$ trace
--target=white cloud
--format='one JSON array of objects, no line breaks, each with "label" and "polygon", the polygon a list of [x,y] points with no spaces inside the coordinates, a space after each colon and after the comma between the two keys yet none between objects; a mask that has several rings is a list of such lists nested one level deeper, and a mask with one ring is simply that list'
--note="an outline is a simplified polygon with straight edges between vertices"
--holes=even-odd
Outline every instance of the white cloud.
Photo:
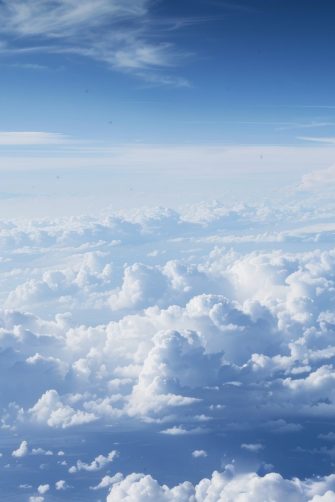
[{"label": "white cloud", "polygon": [[40,132],[30,131],[13,131],[9,132],[5,131],[0,131],[0,145],[16,145],[14,146],[23,145],[27,146],[30,145],[58,145],[65,144],[69,142],[69,138],[65,135],[60,133]]},{"label": "white cloud", "polygon": [[[185,79],[169,74],[161,76],[154,70],[175,65],[181,56],[171,43],[159,41],[154,42],[151,34],[156,28],[150,19],[149,12],[150,2],[146,0],[125,1],[115,0],[100,0],[93,3],[88,0],[81,1],[80,5],[64,0],[43,2],[39,0],[16,0],[12,2],[5,0],[0,7],[0,14],[3,21],[2,33],[7,37],[7,45],[1,48],[2,52],[11,52],[20,54],[46,52],[50,54],[75,54],[102,62],[111,67],[132,73],[141,78],[163,85],[184,85]],[[16,42],[17,36],[28,41],[23,50]]]},{"label": "white cloud", "polygon": [[42,484],[44,485],[39,485],[37,489],[38,493],[41,495],[43,495],[49,491],[50,487],[50,485],[48,484]]},{"label": "white cloud", "polygon": [[[333,208],[271,207],[235,206],[229,209],[217,203],[199,205],[180,212],[161,209],[105,214],[100,217],[0,223],[1,271],[0,281],[3,298],[11,299],[13,310],[0,310],[0,425],[4,434],[28,438],[12,454],[18,458],[31,453],[32,466],[43,456],[41,471],[54,464],[59,468],[59,491],[68,486],[62,483],[64,468],[85,477],[109,466],[116,456],[116,450],[92,459],[92,448],[82,445],[75,458],[70,444],[54,440],[61,435],[72,437],[65,428],[74,427],[73,435],[85,438],[86,429],[105,430],[121,423],[125,430],[144,430],[155,435],[155,441],[189,445],[185,457],[196,467],[194,459],[205,457],[206,450],[195,450],[201,434],[212,435],[224,430],[233,435],[242,430],[233,452],[247,462],[259,457],[260,471],[269,473],[272,451],[266,444],[279,443],[288,450],[304,434],[308,434],[312,417],[315,451],[303,455],[318,455],[331,465],[333,435],[323,424],[331,422],[335,408],[334,376],[335,360],[334,336],[335,258],[331,228],[321,226],[332,220]],[[267,489],[275,501],[277,496],[305,502],[334,490],[331,479],[322,478],[323,482],[286,480],[273,473],[263,477],[256,474],[220,474],[195,486],[187,482],[175,488],[163,487],[151,477],[114,475],[107,472],[105,477],[88,483],[92,490],[111,489],[111,500],[122,500],[128,489],[137,496],[141,489],[151,489],[157,500],[187,500],[199,492],[199,501],[223,493],[224,500],[246,495],[235,490],[248,491],[261,501]],[[51,435],[50,449],[27,446],[37,443],[36,434]],[[55,455],[64,447],[68,458],[85,459],[65,463]],[[223,236],[232,238],[228,249],[220,242]],[[274,237],[259,241],[255,236],[269,233]],[[242,242],[234,237],[246,236],[250,240]],[[151,249],[160,251],[151,256]]]},{"label": "white cloud", "polygon": [[207,457],[207,452],[204,450],[195,450],[192,452],[192,456],[195,458],[203,458]]},{"label": "white cloud", "polygon": [[118,473],[112,476],[107,475],[103,477],[98,485],[89,488],[92,490],[98,490],[102,489],[109,488],[116,483],[118,483],[122,481],[124,477],[121,473]]},{"label": "white cloud", "polygon": [[258,443],[242,443],[241,446],[242,449],[252,452],[258,452],[264,448],[264,447],[262,444]]},{"label": "white cloud", "polygon": [[197,485],[193,485],[189,482],[185,482],[171,488],[165,485],[161,485],[149,475],[131,473],[118,483],[114,484],[107,498],[107,502],[119,502],[132,499],[137,502],[176,502],[196,500],[198,502],[222,501],[251,502],[277,501],[300,502],[333,501],[335,494],[330,488],[333,484],[334,480],[330,477],[314,481],[312,480],[286,479],[274,472],[269,473],[262,477],[254,473],[235,474],[233,466],[228,465],[223,473],[215,471],[210,479],[202,479]]},{"label": "white cloud", "polygon": [[107,456],[101,454],[96,457],[91,463],[86,463],[79,460],[77,461],[76,465],[70,467],[68,471],[72,474],[83,470],[84,471],[93,472],[98,471],[102,469],[107,465],[115,460],[119,455],[118,451],[114,450],[109,452]]},{"label": "white cloud", "polygon": [[85,412],[80,410],[76,411],[70,406],[63,403],[56,390],[47,390],[29,411],[33,420],[42,424],[47,424],[52,427],[56,427],[66,428],[71,426],[85,424],[97,420],[94,414]]},{"label": "white cloud", "polygon": [[18,449],[12,451],[12,456],[18,458],[19,458],[23,457],[27,455],[29,450],[28,447],[28,442],[24,440],[24,442],[23,440],[18,448]]},{"label": "white cloud", "polygon": [[174,426],[161,431],[161,434],[163,434],[175,436],[185,435],[200,434],[207,432],[207,429],[200,427],[196,427],[189,429],[187,429],[182,426]]},{"label": "white cloud", "polygon": [[70,488],[70,487],[65,480],[58,480],[55,484],[55,489],[58,491],[64,491]]},{"label": "white cloud", "polygon": [[329,490],[323,495],[317,495],[312,498],[310,502],[334,502],[335,500],[335,492]]},{"label": "white cloud", "polygon": [[303,136],[298,138],[299,139],[312,142],[316,142],[330,144],[334,144],[335,142],[335,138],[333,137],[327,137],[321,136],[317,137],[307,136]]}]

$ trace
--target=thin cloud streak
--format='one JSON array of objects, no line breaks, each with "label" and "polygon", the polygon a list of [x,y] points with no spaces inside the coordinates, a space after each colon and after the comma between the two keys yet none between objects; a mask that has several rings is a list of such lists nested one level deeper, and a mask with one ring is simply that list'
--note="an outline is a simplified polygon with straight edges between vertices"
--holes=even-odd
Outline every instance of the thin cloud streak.
[{"label": "thin cloud streak", "polygon": [[335,144],[335,137],[313,137],[301,136],[296,139],[312,142],[325,143],[331,145]]},{"label": "thin cloud streak", "polygon": [[18,145],[16,146],[22,145],[26,146],[33,145],[62,145],[66,144],[70,142],[70,138],[62,133],[56,133],[33,131],[0,131],[0,145],[7,146]]},{"label": "thin cloud streak", "polygon": [[[23,145],[20,149],[20,155],[10,156],[5,149],[0,157],[0,170],[37,170],[58,169],[65,170],[70,169],[95,168],[110,169],[118,171],[154,173],[162,172],[166,175],[173,173],[191,173],[206,177],[214,173],[223,178],[230,174],[243,173],[265,174],[271,172],[293,172],[302,173],[326,167],[333,163],[334,155],[334,148],[326,148],[322,146],[309,146],[243,145],[191,145],[127,144],[112,145],[89,143],[59,134],[45,133],[29,133],[25,137],[24,133],[7,133],[2,138],[2,145]],[[29,145],[40,145],[39,152],[29,150]]]}]

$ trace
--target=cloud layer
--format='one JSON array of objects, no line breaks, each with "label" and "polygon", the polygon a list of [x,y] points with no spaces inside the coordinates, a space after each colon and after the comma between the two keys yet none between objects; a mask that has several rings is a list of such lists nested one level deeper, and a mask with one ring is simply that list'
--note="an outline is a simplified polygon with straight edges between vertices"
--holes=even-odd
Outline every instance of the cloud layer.
[{"label": "cloud layer", "polygon": [[[270,444],[281,442],[287,455],[320,456],[329,468],[334,454],[332,444],[334,432],[331,426],[335,408],[334,379],[334,296],[335,252],[332,245],[335,230],[331,225],[332,209],[295,206],[277,208],[244,206],[228,207],[216,203],[189,207],[180,212],[160,208],[88,218],[0,223],[2,309],[0,315],[1,428],[5,435],[17,438],[9,453],[12,462],[43,458],[43,465],[58,462],[57,480],[42,477],[32,497],[47,497],[50,491],[67,492],[80,474],[87,477],[91,495],[97,490],[110,489],[108,500],[141,500],[266,500],[264,494],[274,500],[315,501],[334,497],[332,476],[323,482],[290,480],[274,472],[267,459],[275,454]],[[51,436],[68,431],[103,430],[107,427],[148,431],[161,441],[189,442],[188,463],[209,469],[213,462],[207,438],[229,433],[235,442],[232,452],[249,465],[249,474],[229,469],[206,480],[184,483],[170,489],[150,475],[132,474],[116,476],[108,469],[122,461],[126,450],[112,447],[101,449],[97,446],[68,459],[62,459],[62,449],[36,443],[36,430]],[[102,479],[90,478],[100,470],[106,470]],[[313,445],[305,445],[304,434],[308,434]]]},{"label": "cloud layer", "polygon": [[333,475],[317,481],[306,480],[302,482],[297,479],[289,480],[285,479],[277,473],[269,473],[262,477],[254,473],[248,473],[237,475],[232,465],[227,465],[223,473],[215,471],[210,479],[203,479],[195,486],[187,481],[172,488],[165,485],[161,485],[149,475],[137,474],[131,474],[121,481],[113,485],[107,498],[107,502],[116,502],[133,500],[137,502],[163,502],[167,501],[190,502],[209,502],[213,501],[238,502],[258,502],[286,500],[290,502],[331,502],[335,500],[334,484],[335,480]]}]

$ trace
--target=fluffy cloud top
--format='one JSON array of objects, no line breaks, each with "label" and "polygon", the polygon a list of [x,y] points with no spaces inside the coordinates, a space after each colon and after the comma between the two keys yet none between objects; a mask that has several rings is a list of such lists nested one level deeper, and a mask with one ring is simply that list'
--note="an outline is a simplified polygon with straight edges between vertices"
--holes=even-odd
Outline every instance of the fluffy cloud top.
[{"label": "fluffy cloud top", "polygon": [[19,458],[23,457],[27,455],[29,450],[28,449],[28,442],[24,440],[25,441],[22,441],[20,445],[17,449],[12,452],[12,456],[18,458]]},{"label": "fluffy cloud top", "polygon": [[118,453],[115,449],[106,456],[101,454],[96,457],[91,463],[86,463],[78,460],[76,464],[68,469],[71,474],[84,470],[84,471],[93,472],[98,471],[104,468],[108,464],[114,461],[114,460],[118,455]]},{"label": "fluffy cloud top", "polygon": [[[42,479],[39,485],[53,487],[61,494],[76,482],[78,472],[87,482],[87,491],[110,489],[109,500],[164,500],[268,500],[316,500],[333,496],[332,477],[323,482],[288,480],[272,472],[271,441],[280,442],[287,455],[301,451],[320,457],[331,468],[333,431],[330,425],[335,413],[334,377],[335,373],[334,317],[335,289],[335,251],[333,247],[332,206],[319,210],[297,206],[283,208],[238,206],[230,209],[214,204],[187,208],[182,212],[160,209],[109,215],[98,218],[77,218],[54,221],[0,222],[1,295],[5,307],[0,313],[0,427],[11,440],[11,456],[22,459],[30,453],[31,463],[43,460],[40,470],[52,463],[63,469],[55,479]],[[261,462],[259,473],[232,474],[229,469],[197,484],[187,482],[169,488],[149,475],[107,473],[101,481],[89,479],[92,473],[109,467],[118,453],[110,446],[108,455],[96,455],[100,448],[76,454],[77,461],[56,455],[57,451],[67,451],[64,444],[43,448],[30,438],[36,434],[67,434],[70,430],[83,436],[90,431],[116,430],[121,425],[124,430],[151,432],[160,444],[180,442],[191,445],[186,457],[193,467],[206,467],[212,458],[208,439],[214,435],[241,432],[233,453],[248,462]],[[291,437],[302,437],[310,426],[314,445],[292,445]],[[29,439],[18,446],[13,441],[13,433]]]},{"label": "fluffy cloud top", "polygon": [[171,488],[166,485],[161,485],[149,475],[132,473],[118,483],[113,485],[107,498],[107,502],[131,501],[142,502],[212,502],[216,501],[233,502],[265,502],[286,500],[290,502],[304,502],[331,501],[335,500],[335,492],[330,488],[334,488],[334,476],[315,482],[309,480],[301,481],[297,479],[287,480],[277,473],[273,472],[261,477],[254,473],[248,473],[237,475],[232,465],[228,465],[223,473],[214,472],[210,479],[202,479],[196,486],[187,481]]}]

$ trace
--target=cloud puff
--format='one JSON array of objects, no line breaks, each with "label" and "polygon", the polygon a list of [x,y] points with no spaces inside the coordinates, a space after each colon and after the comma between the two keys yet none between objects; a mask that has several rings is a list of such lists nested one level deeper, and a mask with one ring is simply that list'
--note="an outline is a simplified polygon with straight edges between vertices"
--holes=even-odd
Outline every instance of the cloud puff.
[{"label": "cloud puff", "polygon": [[24,440],[25,441],[22,441],[20,445],[17,449],[12,451],[12,456],[18,458],[19,458],[23,457],[27,455],[29,450],[28,447],[28,442]]},{"label": "cloud puff", "polygon": [[187,429],[182,426],[174,426],[160,431],[162,435],[163,434],[174,436],[200,434],[204,433],[209,431],[205,428],[201,427],[196,427],[188,429]]},{"label": "cloud puff", "polygon": [[207,457],[207,452],[204,450],[195,450],[192,452],[192,456],[195,458],[203,458]]},{"label": "cloud puff", "polygon": [[258,443],[242,443],[241,446],[242,449],[252,452],[258,452],[264,448],[264,447],[262,444]]},{"label": "cloud puff", "polygon": [[50,485],[48,484],[42,484],[44,485],[39,485],[37,489],[38,493],[42,495],[43,495],[49,491],[50,487]]},{"label": "cloud puff", "polygon": [[86,463],[79,460],[77,461],[76,465],[70,467],[68,471],[72,474],[84,470],[84,471],[93,472],[98,471],[105,467],[108,464],[112,462],[117,458],[118,454],[117,450],[113,450],[106,456],[102,455],[98,455],[91,463]]},{"label": "cloud puff", "polygon": [[58,491],[64,491],[70,488],[70,487],[65,480],[58,480],[55,484],[55,489]]},{"label": "cloud puff", "polygon": [[33,420],[41,424],[45,423],[52,427],[60,427],[64,428],[76,425],[80,425],[94,421],[96,418],[94,414],[81,411],[75,411],[71,406],[64,404],[55,390],[49,390],[44,393],[36,403],[29,411],[30,414]]},{"label": "cloud puff", "polygon": [[121,482],[124,478],[123,474],[119,473],[118,473],[113,476],[111,476],[107,475],[103,477],[98,485],[89,488],[92,490],[99,490],[107,488],[109,488],[116,483],[117,483]]}]

